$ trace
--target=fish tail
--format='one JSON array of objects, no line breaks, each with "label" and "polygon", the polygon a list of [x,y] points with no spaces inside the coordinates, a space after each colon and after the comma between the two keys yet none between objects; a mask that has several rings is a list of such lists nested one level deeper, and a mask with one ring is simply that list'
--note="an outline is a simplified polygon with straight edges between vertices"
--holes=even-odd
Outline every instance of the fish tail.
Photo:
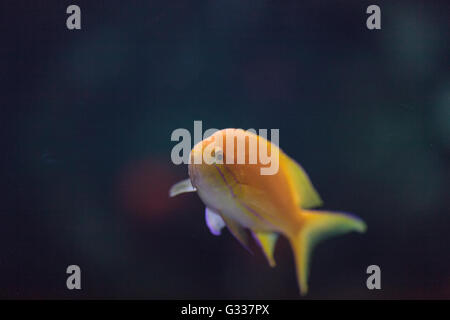
[{"label": "fish tail", "polygon": [[305,295],[308,290],[308,284],[309,262],[314,246],[322,240],[337,235],[349,232],[356,231],[361,233],[366,231],[366,224],[360,219],[347,213],[335,212],[330,212],[314,210],[304,210],[300,209],[299,227],[288,237],[290,241],[293,250],[296,267],[297,278],[301,295]]}]

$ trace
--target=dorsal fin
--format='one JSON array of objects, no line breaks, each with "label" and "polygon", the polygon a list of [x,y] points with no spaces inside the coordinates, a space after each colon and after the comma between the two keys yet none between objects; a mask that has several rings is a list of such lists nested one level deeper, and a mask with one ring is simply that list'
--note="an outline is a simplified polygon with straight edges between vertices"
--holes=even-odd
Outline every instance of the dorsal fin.
[{"label": "dorsal fin", "polygon": [[284,166],[287,173],[287,177],[290,183],[295,192],[295,200],[298,206],[302,208],[307,209],[317,207],[322,205],[322,201],[319,195],[312,184],[308,176],[302,167],[294,160],[285,154],[280,152],[280,157],[282,157]]}]

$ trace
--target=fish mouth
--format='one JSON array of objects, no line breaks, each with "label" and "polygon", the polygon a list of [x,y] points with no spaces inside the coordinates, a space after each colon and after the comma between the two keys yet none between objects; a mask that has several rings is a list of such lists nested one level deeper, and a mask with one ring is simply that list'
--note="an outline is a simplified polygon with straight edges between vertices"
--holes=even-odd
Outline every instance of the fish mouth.
[{"label": "fish mouth", "polygon": [[200,172],[202,164],[197,164],[195,161],[195,156],[198,152],[198,150],[195,146],[191,151],[189,157],[188,174],[190,178],[191,182],[194,187],[198,187],[199,178],[200,176]]},{"label": "fish mouth", "polygon": [[188,169],[188,174],[191,181],[191,184],[195,187],[197,187],[196,180],[197,182],[198,173],[197,175],[197,170],[195,170],[194,166],[196,165],[192,164],[189,164]]},{"label": "fish mouth", "polygon": [[[204,188],[206,183],[212,183],[212,181],[203,183],[201,181],[203,175],[207,180],[214,179],[215,183],[219,183],[226,187],[229,192],[231,192],[234,198],[234,193],[232,187],[228,182],[224,174],[219,167],[215,164],[208,165],[202,164],[198,164],[190,163],[188,169],[188,174],[190,179],[193,186],[197,188],[202,184]],[[204,167],[207,166],[211,168],[209,170]],[[202,168],[204,173],[202,174]],[[204,171],[205,169],[209,171]],[[216,174],[213,173],[216,172]]]}]

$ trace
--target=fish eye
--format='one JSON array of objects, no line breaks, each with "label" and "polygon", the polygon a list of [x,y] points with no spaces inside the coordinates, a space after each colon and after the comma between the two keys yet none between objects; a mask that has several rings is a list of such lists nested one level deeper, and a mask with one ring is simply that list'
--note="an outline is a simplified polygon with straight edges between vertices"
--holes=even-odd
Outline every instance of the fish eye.
[{"label": "fish eye", "polygon": [[222,161],[223,159],[223,152],[221,148],[219,147],[215,147],[213,153],[213,155],[217,161]]}]

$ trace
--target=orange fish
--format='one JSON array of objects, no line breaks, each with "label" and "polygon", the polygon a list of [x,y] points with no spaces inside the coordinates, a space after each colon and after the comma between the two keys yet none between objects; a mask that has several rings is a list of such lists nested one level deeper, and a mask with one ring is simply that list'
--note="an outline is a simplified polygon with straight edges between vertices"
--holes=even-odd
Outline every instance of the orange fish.
[{"label": "orange fish", "polygon": [[[250,132],[239,129],[224,129],[195,145],[190,154],[189,178],[174,185],[170,191],[170,197],[182,193],[196,191],[206,206],[206,222],[212,233],[218,236],[224,226],[247,248],[249,243],[248,234],[245,229],[249,229],[261,247],[270,265],[275,267],[274,252],[275,244],[280,234],[288,238],[294,253],[298,283],[302,296],[308,292],[308,266],[312,250],[319,241],[328,237],[353,231],[362,232],[366,231],[366,225],[362,220],[346,213],[310,210],[322,205],[322,201],[302,167],[274,144],[262,137]],[[260,151],[265,148],[271,154],[278,154],[278,172],[265,176],[260,170],[269,166],[259,153],[255,158],[256,149],[250,147],[256,145]],[[245,159],[245,163],[236,163],[228,157],[238,158],[237,152],[244,150],[239,148],[239,143],[229,143],[231,139],[245,141]],[[194,159],[205,160],[200,163]],[[252,155],[256,161],[251,162]]]}]

